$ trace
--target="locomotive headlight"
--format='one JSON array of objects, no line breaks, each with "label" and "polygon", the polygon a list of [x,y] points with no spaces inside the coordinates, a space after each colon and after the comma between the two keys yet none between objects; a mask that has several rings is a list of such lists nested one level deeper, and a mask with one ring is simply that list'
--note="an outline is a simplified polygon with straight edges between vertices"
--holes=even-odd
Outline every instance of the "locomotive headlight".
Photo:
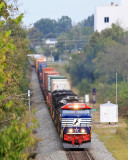
[{"label": "locomotive headlight", "polygon": [[80,107],[77,105],[78,104],[74,105],[74,109],[78,109]]},{"label": "locomotive headlight", "polygon": [[81,133],[86,133],[86,130],[85,129],[81,129]]},{"label": "locomotive headlight", "polygon": [[69,131],[69,133],[73,133],[73,129],[71,128],[67,131]]}]

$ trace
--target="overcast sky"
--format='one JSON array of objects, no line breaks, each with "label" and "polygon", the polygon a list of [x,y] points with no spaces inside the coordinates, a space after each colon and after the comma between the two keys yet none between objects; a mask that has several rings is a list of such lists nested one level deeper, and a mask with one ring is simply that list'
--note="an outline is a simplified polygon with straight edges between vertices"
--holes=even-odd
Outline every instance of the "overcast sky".
[{"label": "overcast sky", "polygon": [[120,0],[19,0],[20,7],[19,7],[21,12],[25,13],[25,17],[23,20],[25,25],[27,25],[34,24],[36,21],[42,19],[40,18],[45,18],[56,19],[61,18],[62,15],[69,16],[72,20],[74,24],[83,20],[94,13],[95,11],[96,6],[99,6],[105,4],[109,4],[112,2],[120,4]]}]

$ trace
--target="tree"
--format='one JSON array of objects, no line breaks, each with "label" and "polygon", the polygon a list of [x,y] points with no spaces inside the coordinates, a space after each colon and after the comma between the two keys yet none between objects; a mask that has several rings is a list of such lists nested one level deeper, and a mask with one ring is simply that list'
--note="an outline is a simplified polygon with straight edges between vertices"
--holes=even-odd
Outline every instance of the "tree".
[{"label": "tree", "polygon": [[80,24],[83,28],[83,26],[86,27],[90,27],[94,28],[94,15],[93,15],[91,16],[90,16],[86,19],[81,22]]},{"label": "tree", "polygon": [[45,38],[49,33],[53,33],[54,35],[54,37],[56,37],[57,29],[57,24],[56,20],[52,20],[47,18],[45,19],[41,19],[35,23],[34,22],[34,27],[38,29],[43,35]]},{"label": "tree", "polygon": [[41,45],[42,38],[43,36],[42,32],[41,32],[36,28],[31,28],[30,30],[29,28],[28,36],[29,34],[29,38],[31,42],[34,47],[40,45]]},{"label": "tree", "polygon": [[70,18],[67,16],[62,16],[58,21],[58,27],[59,33],[64,32],[69,32],[72,28],[72,22],[71,18]]},{"label": "tree", "polygon": [[26,125],[21,122],[22,113],[25,113],[26,105],[25,101],[21,98],[20,94],[24,92],[28,87],[26,80],[26,73],[28,60],[27,57],[28,46],[29,42],[27,36],[27,32],[21,26],[21,22],[24,14],[19,15],[18,17],[12,18],[11,14],[14,14],[14,9],[17,9],[11,4],[8,5],[8,1],[1,0],[0,5],[0,67],[0,122],[0,159],[9,159],[7,160],[17,159],[26,160],[28,154],[24,150],[33,143],[33,139],[29,137],[31,129],[27,130]]}]

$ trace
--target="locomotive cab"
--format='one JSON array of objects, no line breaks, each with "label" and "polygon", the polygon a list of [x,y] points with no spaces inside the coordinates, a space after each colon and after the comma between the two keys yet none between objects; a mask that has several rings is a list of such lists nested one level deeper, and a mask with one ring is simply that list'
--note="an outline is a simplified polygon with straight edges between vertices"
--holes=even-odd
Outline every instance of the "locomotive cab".
[{"label": "locomotive cab", "polygon": [[91,145],[91,108],[84,103],[74,103],[69,104],[64,105],[66,106],[61,107],[61,137],[63,141],[63,147],[66,148],[89,148]]}]

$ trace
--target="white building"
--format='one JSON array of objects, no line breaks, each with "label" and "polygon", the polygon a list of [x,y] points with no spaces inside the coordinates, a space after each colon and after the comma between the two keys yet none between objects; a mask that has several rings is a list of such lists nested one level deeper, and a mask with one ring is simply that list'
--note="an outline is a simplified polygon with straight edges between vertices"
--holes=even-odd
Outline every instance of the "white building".
[{"label": "white building", "polygon": [[45,43],[47,45],[50,47],[55,47],[56,43],[57,43],[57,39],[55,38],[50,38],[46,40]]},{"label": "white building", "polygon": [[121,0],[121,3],[119,4],[114,4],[114,2],[112,2],[110,3],[112,4],[108,5],[97,7],[95,12],[94,19],[94,30],[100,32],[105,29],[108,28],[110,28],[113,23],[120,25],[124,30],[128,30],[128,0]]}]

